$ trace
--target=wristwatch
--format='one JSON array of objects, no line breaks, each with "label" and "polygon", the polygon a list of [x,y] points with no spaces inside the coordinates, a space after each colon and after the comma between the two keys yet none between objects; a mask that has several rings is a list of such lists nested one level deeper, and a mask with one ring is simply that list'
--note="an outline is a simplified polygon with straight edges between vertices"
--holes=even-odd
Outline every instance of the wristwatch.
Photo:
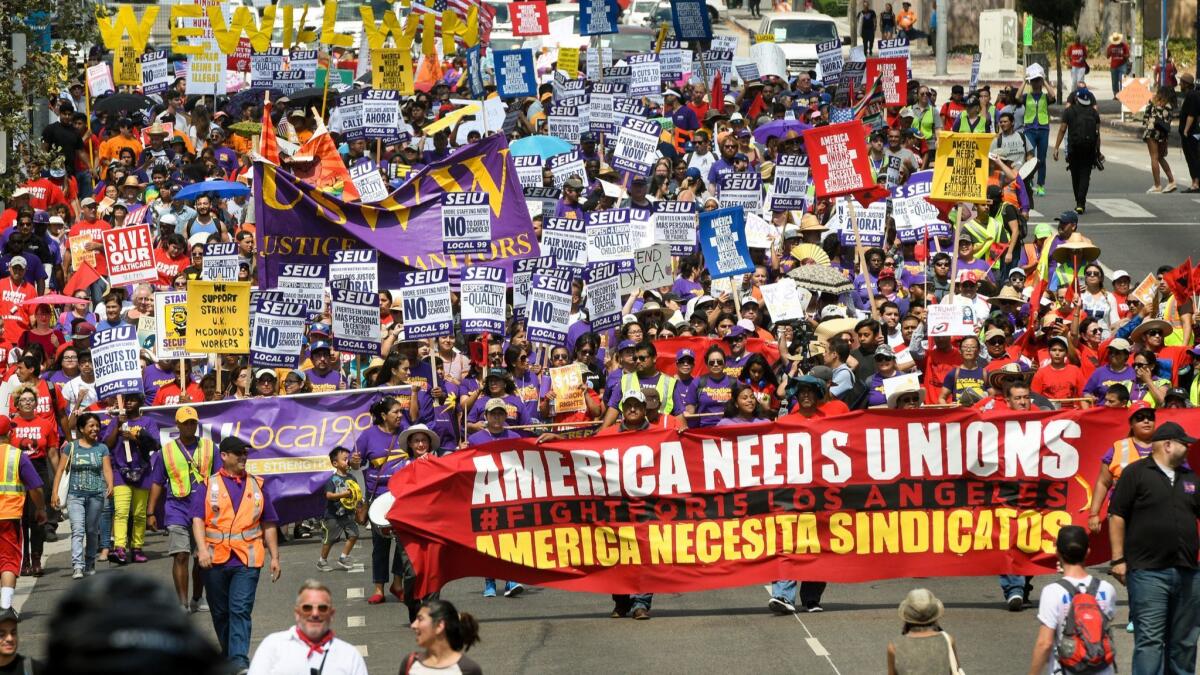
[{"label": "wristwatch", "polygon": [[1125,557],[1120,557],[1111,560],[1109,565],[1115,566],[1120,564],[1124,564],[1126,561]]}]

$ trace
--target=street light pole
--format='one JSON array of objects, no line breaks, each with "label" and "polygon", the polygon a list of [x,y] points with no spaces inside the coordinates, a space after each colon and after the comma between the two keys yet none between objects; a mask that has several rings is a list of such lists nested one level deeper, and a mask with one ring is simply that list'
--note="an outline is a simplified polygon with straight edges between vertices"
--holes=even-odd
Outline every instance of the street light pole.
[{"label": "street light pole", "polygon": [[951,0],[942,0],[942,7],[934,9],[937,13],[936,38],[935,49],[936,69],[935,71],[937,76],[948,76],[947,47],[947,25],[949,17],[949,9],[948,5]]}]

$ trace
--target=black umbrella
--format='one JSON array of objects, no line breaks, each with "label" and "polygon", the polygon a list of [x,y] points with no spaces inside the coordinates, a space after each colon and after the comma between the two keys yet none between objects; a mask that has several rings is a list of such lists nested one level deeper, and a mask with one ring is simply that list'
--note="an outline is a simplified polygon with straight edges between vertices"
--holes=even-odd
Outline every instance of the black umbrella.
[{"label": "black umbrella", "polygon": [[93,107],[93,111],[99,113],[131,113],[151,108],[155,105],[152,100],[145,96],[139,94],[119,93],[98,100]]},{"label": "black umbrella", "polygon": [[[289,105],[298,106],[302,103],[312,102],[314,101],[319,102],[326,94],[326,89],[313,87],[300,90],[287,96],[289,100]],[[331,88],[329,92],[330,95],[337,95]]]},{"label": "black umbrella", "polygon": [[280,90],[272,88],[273,89],[250,89],[239,92],[230,97],[222,109],[229,117],[236,120],[241,119],[242,111],[243,106],[248,103],[255,105],[262,105],[264,101],[264,94],[269,92],[271,100],[275,101],[284,96]]}]

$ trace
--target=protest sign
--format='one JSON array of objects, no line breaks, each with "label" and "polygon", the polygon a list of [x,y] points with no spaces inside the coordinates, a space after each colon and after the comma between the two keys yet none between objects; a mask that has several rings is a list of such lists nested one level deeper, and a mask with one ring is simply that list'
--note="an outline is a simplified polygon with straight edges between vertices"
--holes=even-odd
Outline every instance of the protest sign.
[{"label": "protest sign", "polygon": [[621,11],[617,0],[580,0],[579,5],[580,16],[579,25],[579,34],[583,36],[610,34],[619,32],[617,21]]},{"label": "protest sign", "polygon": [[659,55],[655,53],[636,53],[629,56],[626,60],[631,69],[631,76],[629,88],[629,95],[633,97],[652,96],[662,95],[662,86]]},{"label": "protest sign", "polygon": [[366,249],[345,249],[333,251],[328,271],[328,280],[330,288],[342,282],[348,282],[347,289],[373,293],[378,291],[378,251]]},{"label": "protest sign", "polygon": [[96,251],[86,248],[90,245],[99,241],[90,234],[85,233],[74,236],[68,237],[68,242],[71,258],[73,265],[77,267],[80,262],[85,262],[93,267],[97,266]]},{"label": "protest sign", "polygon": [[[619,131],[624,125],[625,121],[631,118],[635,119],[644,120],[648,112],[645,106],[636,100],[621,96],[623,97],[614,97],[612,107],[613,132]],[[613,141],[615,148],[615,135],[610,135]],[[657,134],[661,132],[661,126],[654,139],[657,143]]]},{"label": "protest sign", "polygon": [[529,297],[527,335],[529,341],[551,347],[563,344],[566,340],[571,304],[571,284],[569,271],[561,269],[540,269],[532,275]]},{"label": "protest sign", "polygon": [[286,368],[295,368],[299,366],[308,312],[305,304],[291,297],[284,291],[260,291],[255,300],[250,356],[251,367]]},{"label": "protest sign", "polygon": [[757,81],[759,78],[758,64],[752,62],[750,63],[740,64],[736,65],[736,69],[739,79],[746,83]]},{"label": "protest sign", "polygon": [[588,238],[587,257],[588,262],[616,262],[621,273],[632,271],[633,265],[634,242],[631,227],[631,215],[628,207],[603,211],[587,212],[587,234]]},{"label": "protest sign", "polygon": [[107,230],[102,233],[108,269],[109,283],[114,286],[121,286],[145,282],[156,283],[158,278],[151,234],[149,225],[141,224]]},{"label": "protest sign", "polygon": [[913,173],[905,184],[894,187],[891,193],[892,216],[895,223],[897,237],[904,243],[915,243],[923,241],[927,236],[931,238],[947,236],[951,236],[951,229],[948,223],[942,222],[938,209],[926,199],[932,191],[932,179],[933,171],[929,169]]},{"label": "protest sign", "polygon": [[654,224],[654,232],[655,240],[669,245],[671,256],[686,256],[695,253],[697,221],[695,204],[690,202],[662,200],[655,203]]},{"label": "protest sign", "polygon": [[597,333],[620,325],[622,320],[621,277],[616,262],[591,263],[584,272],[586,305],[591,329]]},{"label": "protest sign", "polygon": [[576,177],[586,185],[588,181],[584,162],[580,150],[576,149],[569,152],[550,157],[548,164],[552,174],[554,187],[560,189],[569,178]]},{"label": "protest sign", "polygon": [[468,89],[472,98],[483,98],[486,93],[486,88],[483,77],[483,67],[481,51],[482,46],[478,44],[465,50]]},{"label": "protest sign", "polygon": [[928,313],[927,324],[930,337],[947,336],[963,336],[975,334],[975,318],[972,306],[958,304],[934,304],[927,306]]},{"label": "protest sign", "polygon": [[364,93],[362,101],[363,107],[363,117],[364,137],[370,139],[381,139],[385,141],[395,138],[398,128],[401,124],[400,107],[401,91],[391,91],[369,90]]},{"label": "protest sign", "polygon": [[448,192],[443,195],[442,211],[441,215],[442,223],[443,251],[447,254],[487,253],[492,245],[491,218],[491,208],[487,193],[482,191],[471,192]]},{"label": "protest sign", "polygon": [[673,285],[674,281],[670,248],[667,243],[655,243],[647,247],[634,250],[634,268],[632,272],[620,274],[620,290],[622,295],[628,295],[636,289],[644,291]]},{"label": "protest sign", "polygon": [[171,78],[168,69],[167,54],[166,50],[153,50],[142,54],[138,59],[141,66],[141,76],[142,90],[145,95],[160,94],[168,88],[171,82]]},{"label": "protest sign", "polygon": [[542,160],[539,155],[523,155],[513,157],[514,165],[522,188],[529,187],[537,188],[543,186],[543,171]]},{"label": "protest sign", "polygon": [[576,78],[580,72],[579,64],[579,59],[580,53],[579,48],[573,47],[561,46],[558,51],[557,62],[558,69],[566,73],[569,78]]},{"label": "protest sign", "polygon": [[302,49],[298,47],[293,47],[290,52],[288,59],[288,66],[290,70],[300,71],[305,73],[305,81],[310,82],[315,84],[316,71],[318,67],[319,53],[317,49]]},{"label": "protest sign", "polygon": [[227,55],[226,64],[226,70],[238,73],[248,73],[250,70],[250,62],[252,51],[252,47],[249,38],[242,36],[238,41],[233,53]]},{"label": "protest sign", "polygon": [[818,43],[816,47],[818,58],[818,75],[825,87],[832,87],[838,84],[843,65],[842,49],[841,40],[835,39],[824,42]]},{"label": "protest sign", "polygon": [[504,332],[506,309],[507,271],[501,267],[482,265],[474,265],[464,270],[460,286],[461,329],[463,334],[474,335],[485,333],[500,335]]},{"label": "protest sign", "polygon": [[629,207],[630,215],[630,230],[635,249],[649,246],[656,243],[653,204],[650,208]]},{"label": "protest sign", "polygon": [[808,160],[807,156],[799,155],[779,155],[776,161],[770,198],[771,211],[796,210],[806,211],[808,202],[809,175]]},{"label": "protest sign", "polygon": [[977,53],[973,55],[968,91],[973,92],[975,91],[977,87],[980,73],[981,63],[981,53]]},{"label": "protest sign", "polygon": [[94,369],[94,385],[97,399],[102,400],[120,395],[141,394],[143,390],[142,385],[142,369],[139,357],[141,346],[138,339],[136,327],[130,324],[121,324],[108,329],[98,331],[92,336],[91,343],[92,364]]},{"label": "protest sign", "polygon": [[523,187],[522,191],[531,217],[540,214],[549,217],[555,213],[556,205],[561,196],[561,190],[551,187]]},{"label": "protest sign", "polygon": [[107,63],[100,63],[88,67],[86,70],[86,80],[88,92],[93,98],[106,94],[114,92],[115,88],[111,72]]},{"label": "protest sign", "polygon": [[[886,229],[886,217],[887,203],[884,199],[870,204],[867,209],[856,208],[855,213],[859,243],[864,248],[883,246]],[[853,224],[843,229],[839,234],[842,246],[856,247],[855,230]]]},{"label": "protest sign", "polygon": [[868,58],[866,68],[866,82],[868,89],[874,81],[879,80],[884,95],[885,105],[889,107],[903,106],[907,100],[907,79],[906,60],[901,58]]},{"label": "protest sign", "polygon": [[[451,301],[447,268],[437,268],[429,270],[405,272],[401,273],[401,284],[400,293],[405,335],[406,339],[411,340],[454,334],[454,316]],[[378,306],[376,306],[376,323],[378,324]]]},{"label": "protest sign", "polygon": [[250,59],[250,72],[251,88],[264,89],[273,87],[274,74],[285,70],[285,57],[282,47],[271,47],[265,51],[252,53]]},{"label": "protest sign", "polygon": [[807,153],[810,160],[811,177],[815,185],[815,193],[818,198],[833,196],[870,189],[874,184],[871,175],[866,137],[863,125],[858,122],[845,122],[807,130],[802,133]]},{"label": "protest sign", "polygon": [[772,76],[787,80],[789,75],[786,63],[786,58],[781,47],[773,43],[763,43],[750,46],[749,58],[758,65],[758,70],[761,78]]},{"label": "protest sign", "polygon": [[510,11],[513,35],[517,37],[529,37],[543,35],[549,33],[549,24],[546,3],[540,0],[514,2],[510,4]]},{"label": "protest sign", "polygon": [[286,263],[282,268],[276,280],[276,288],[288,292],[289,296],[296,299],[305,305],[310,313],[320,313],[324,311],[325,292],[327,285],[327,265]]},{"label": "protest sign", "polygon": [[137,87],[142,84],[141,73],[142,69],[137,53],[132,44],[126,41],[113,51],[113,70],[114,84]]},{"label": "protest sign", "polygon": [[993,134],[973,134],[939,131],[932,180],[933,189],[929,199],[941,201],[958,202],[987,203],[988,168],[989,164],[988,153],[993,138]]},{"label": "protest sign", "polygon": [[599,49],[589,48],[586,54],[586,71],[588,79],[594,82],[598,82],[602,75],[603,70],[609,68],[612,64],[613,59],[612,48],[609,46],[603,46]]},{"label": "protest sign", "polygon": [[1128,294],[1128,299],[1136,299],[1145,306],[1149,306],[1153,301],[1155,295],[1159,284],[1158,278],[1152,272]]},{"label": "protest sign", "polygon": [[406,96],[414,94],[414,74],[411,51],[406,48],[382,48],[371,50],[372,80],[374,90],[384,90],[398,92]]},{"label": "protest sign", "polygon": [[203,50],[187,57],[187,66],[186,95],[212,95],[225,94],[225,59],[213,40],[202,40]]},{"label": "protest sign", "polygon": [[569,365],[549,369],[552,390],[555,396],[553,402],[555,414],[581,411],[585,410],[583,383],[581,372],[581,364],[573,363]]},{"label": "protest sign", "polygon": [[532,50],[526,49],[517,49],[513,50],[496,50],[492,51],[495,70],[494,75],[498,95],[502,99],[536,96],[537,87],[536,72]]},{"label": "protest sign", "polygon": [[[702,60],[707,70],[706,76],[710,82],[719,71],[721,73],[723,81],[730,81],[732,73],[732,63],[734,51],[731,49],[719,49],[715,47],[704,52]],[[760,74],[767,74],[760,69]]]},{"label": "protest sign", "polygon": [[745,229],[747,245],[750,248],[769,249],[773,246],[774,240],[778,235],[778,230],[756,213],[746,210],[746,225]]},{"label": "protest sign", "polygon": [[184,349],[193,353],[205,354],[246,353],[250,351],[250,283],[198,280],[193,280],[188,283],[187,304],[187,323]]},{"label": "protest sign", "polygon": [[724,277],[752,272],[754,268],[745,236],[745,214],[741,208],[722,208],[717,210],[704,212],[699,215],[699,227],[698,236],[702,252],[707,266],[713,278]]},{"label": "protest sign", "polygon": [[628,87],[631,76],[631,68],[622,60],[619,65],[615,65],[603,68],[603,80],[610,81],[622,84]]},{"label": "protest sign", "polygon": [[520,320],[526,316],[532,275],[538,270],[552,268],[556,263],[555,258],[548,256],[543,256],[534,258],[522,258],[515,261],[513,269],[513,320]]},{"label": "protest sign", "polygon": [[907,70],[907,64],[910,58],[910,47],[908,39],[904,37],[885,39],[878,40],[876,47],[876,55],[880,58],[890,59],[891,58],[899,58],[903,60]]},{"label": "protest sign", "polygon": [[556,263],[577,268],[583,268],[588,261],[588,235],[585,220],[570,218],[544,218],[541,243],[541,252],[556,259]]},{"label": "protest sign", "polygon": [[237,281],[238,277],[240,259],[237,242],[218,242],[205,244],[204,256],[202,262],[201,278],[208,280]]},{"label": "protest sign", "polygon": [[580,142],[583,131],[583,123],[580,110],[577,106],[554,102],[550,105],[546,121],[547,133],[551,136],[556,136],[571,143],[576,144]]},{"label": "protest sign", "polygon": [[271,79],[272,83],[271,88],[277,89],[287,97],[307,87],[305,71],[299,70],[283,70],[272,73]]},{"label": "protest sign", "polygon": [[352,183],[358,192],[361,203],[375,203],[383,200],[389,195],[389,189],[373,159],[363,157],[348,168]]},{"label": "protest sign", "polygon": [[[340,352],[376,356],[380,354],[382,341],[378,293],[352,290],[346,282],[331,283],[331,314],[333,333],[333,348]],[[406,337],[412,337],[410,326],[406,319],[404,328]]]},{"label": "protest sign", "polygon": [[155,355],[158,360],[172,360],[196,357],[184,347],[188,322],[187,293],[178,291],[156,292],[154,296],[155,312]]},{"label": "protest sign", "polygon": [[642,176],[648,175],[657,156],[659,137],[662,129],[658,122],[634,117],[627,117],[622,124],[617,136],[612,163],[614,168]]},{"label": "protest sign", "polygon": [[777,324],[784,321],[797,320],[803,320],[807,318],[806,309],[811,299],[811,292],[798,286],[792,279],[786,278],[773,284],[764,284],[759,287],[772,321]]},{"label": "protest sign", "polygon": [[714,37],[708,8],[704,0],[671,0],[670,4],[672,16],[672,22],[676,39],[689,41],[698,40],[710,40]]},{"label": "protest sign", "polygon": [[728,173],[721,177],[719,182],[718,195],[722,207],[739,207],[748,211],[759,211],[762,206],[762,175],[755,171],[749,172],[734,172]]},{"label": "protest sign", "polygon": [[833,102],[836,107],[848,107],[856,101],[861,93],[866,69],[865,61],[858,60],[844,61],[839,78]]}]

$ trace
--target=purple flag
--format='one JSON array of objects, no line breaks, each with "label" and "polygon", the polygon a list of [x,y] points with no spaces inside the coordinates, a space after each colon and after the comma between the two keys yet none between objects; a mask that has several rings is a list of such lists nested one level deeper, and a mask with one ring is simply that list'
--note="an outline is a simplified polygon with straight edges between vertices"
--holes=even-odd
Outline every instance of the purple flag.
[{"label": "purple flag", "polygon": [[[322,192],[272,164],[256,163],[254,186],[259,278],[261,288],[273,288],[285,263],[327,264],[334,249],[374,249],[379,251],[379,283],[382,288],[398,288],[402,270],[447,268],[455,286],[465,266],[485,263],[511,270],[515,259],[538,256],[538,245],[506,139],[498,133],[461,148],[445,158],[424,167],[385,199],[374,204],[349,203]],[[489,253],[451,256],[443,253],[441,212],[443,193],[480,190],[490,197],[492,243]]]}]

